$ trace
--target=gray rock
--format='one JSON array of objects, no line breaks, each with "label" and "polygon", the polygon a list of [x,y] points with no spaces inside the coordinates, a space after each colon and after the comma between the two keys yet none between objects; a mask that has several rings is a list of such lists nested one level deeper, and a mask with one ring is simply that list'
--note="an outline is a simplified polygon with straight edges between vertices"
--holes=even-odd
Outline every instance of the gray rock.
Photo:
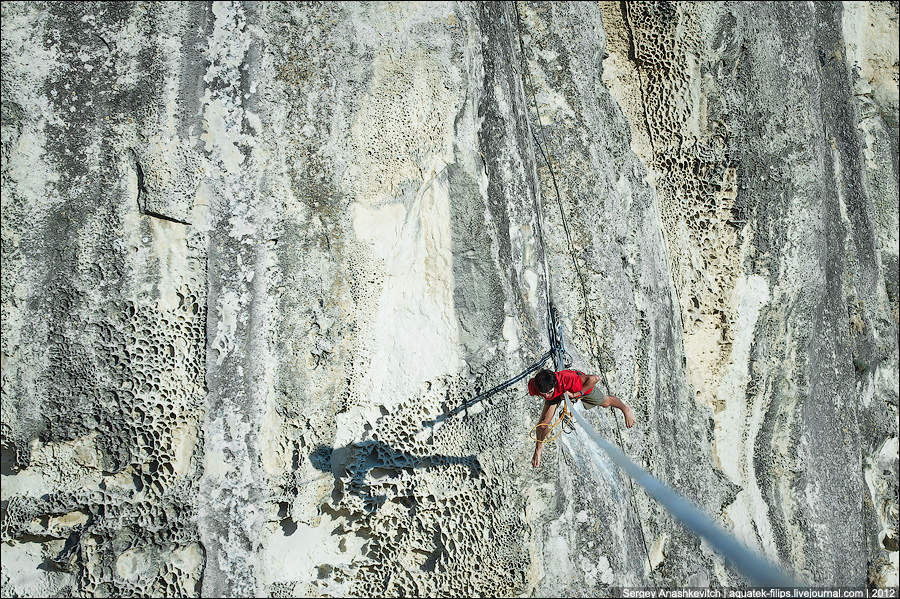
[{"label": "gray rock", "polygon": [[606,596],[629,586],[743,586],[749,581],[622,475],[579,431],[547,445],[539,469],[531,468],[529,431],[541,408],[522,383],[462,411],[465,400],[524,369],[547,350],[546,302],[550,296],[561,313],[573,368],[605,376],[610,391],[633,406],[638,425],[626,430],[619,415],[598,408],[587,413],[594,427],[640,465],[696,503],[748,545],[812,585],[897,586],[898,531],[898,134],[897,3],[540,3],[305,4],[273,3],[5,3],[2,18],[2,528],[2,595],[313,596]]}]

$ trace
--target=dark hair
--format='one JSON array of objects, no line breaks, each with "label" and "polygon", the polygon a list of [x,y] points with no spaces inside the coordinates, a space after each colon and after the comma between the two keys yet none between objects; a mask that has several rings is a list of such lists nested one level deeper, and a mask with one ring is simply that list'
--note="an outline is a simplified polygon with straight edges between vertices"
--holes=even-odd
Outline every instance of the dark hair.
[{"label": "dark hair", "polygon": [[557,379],[554,372],[546,369],[541,369],[535,377],[535,386],[540,393],[546,393],[556,388]]}]

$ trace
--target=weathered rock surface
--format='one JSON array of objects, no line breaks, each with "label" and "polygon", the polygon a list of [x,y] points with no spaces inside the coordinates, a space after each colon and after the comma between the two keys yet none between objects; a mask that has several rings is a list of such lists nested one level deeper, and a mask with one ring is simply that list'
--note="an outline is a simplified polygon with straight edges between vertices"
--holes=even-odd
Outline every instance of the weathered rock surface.
[{"label": "weathered rock surface", "polygon": [[531,469],[528,434],[540,407],[520,385],[456,416],[441,417],[471,395],[518,372],[547,350],[545,307],[548,288],[561,311],[575,368],[607,374],[612,392],[634,405],[639,426],[626,430],[603,409],[589,413],[598,430],[649,471],[692,499],[745,542],[815,585],[896,586],[898,562],[898,28],[896,3],[520,3],[516,4],[40,3],[2,4],[2,595],[20,595],[486,595],[603,596],[624,585],[740,585],[744,578],[636,488],[576,433],[548,447],[540,470]]}]

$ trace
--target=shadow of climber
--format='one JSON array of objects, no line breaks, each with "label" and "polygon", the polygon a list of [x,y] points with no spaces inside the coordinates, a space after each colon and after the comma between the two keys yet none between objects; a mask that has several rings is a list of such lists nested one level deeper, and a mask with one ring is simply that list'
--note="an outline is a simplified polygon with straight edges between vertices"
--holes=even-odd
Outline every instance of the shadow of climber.
[{"label": "shadow of climber", "polygon": [[319,471],[332,473],[335,479],[335,487],[331,498],[336,502],[341,500],[345,494],[357,497],[362,503],[362,509],[368,512],[375,512],[389,497],[411,508],[415,503],[411,493],[405,493],[403,488],[406,481],[400,480],[402,472],[422,468],[429,469],[444,468],[459,464],[468,467],[470,478],[478,477],[483,471],[476,456],[421,455],[393,448],[381,441],[369,440],[334,449],[320,444],[309,456],[310,462]]}]

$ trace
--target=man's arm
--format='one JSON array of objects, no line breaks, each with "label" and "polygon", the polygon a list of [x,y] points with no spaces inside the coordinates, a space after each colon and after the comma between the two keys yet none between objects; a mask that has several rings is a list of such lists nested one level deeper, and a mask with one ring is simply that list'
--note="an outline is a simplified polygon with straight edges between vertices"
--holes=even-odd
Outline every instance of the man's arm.
[{"label": "man's arm", "polygon": [[590,375],[582,374],[581,377],[582,384],[583,394],[585,390],[591,390],[599,382],[600,378],[596,375]]},{"label": "man's arm", "polygon": [[575,401],[592,389],[600,380],[598,376],[594,375],[587,375],[582,373],[580,376],[582,385],[582,391],[576,395],[571,393],[568,394],[569,398]]},{"label": "man's arm", "polygon": [[539,466],[542,449],[543,445],[543,441],[547,435],[549,425],[552,421],[560,401],[545,401],[542,410],[541,417],[536,429],[536,447],[532,459],[532,463],[535,468]]}]

